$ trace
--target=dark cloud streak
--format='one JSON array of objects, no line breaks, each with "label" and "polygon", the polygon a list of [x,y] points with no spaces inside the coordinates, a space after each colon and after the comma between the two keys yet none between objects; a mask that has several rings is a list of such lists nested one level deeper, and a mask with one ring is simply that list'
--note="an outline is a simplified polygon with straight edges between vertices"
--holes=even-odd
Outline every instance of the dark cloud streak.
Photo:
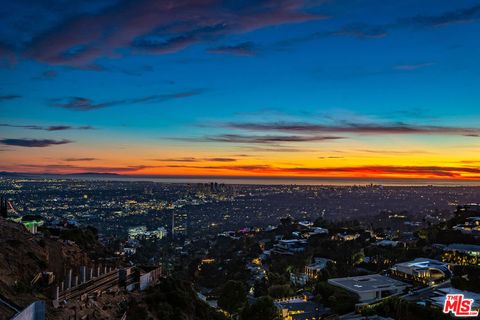
[{"label": "dark cloud streak", "polygon": [[18,99],[22,97],[19,95],[0,95],[0,102],[4,101],[8,101]]},{"label": "dark cloud streak", "polygon": [[95,129],[94,127],[90,126],[78,126],[78,127],[66,125],[41,126],[37,125],[20,125],[6,124],[2,123],[4,124],[0,124],[0,127],[22,128],[27,129],[33,130],[54,131],[76,130],[91,130]]},{"label": "dark cloud streak", "polygon": [[137,98],[115,100],[99,103],[95,103],[92,99],[83,97],[72,97],[57,99],[53,99],[49,102],[52,106],[70,110],[81,111],[87,111],[99,109],[116,106],[137,104],[146,103],[160,103],[172,100],[181,99],[195,96],[205,92],[201,89],[194,90],[167,94],[153,95]]},{"label": "dark cloud streak", "polygon": [[252,42],[245,42],[235,45],[228,45],[209,48],[207,51],[211,53],[222,54],[228,54],[246,56],[252,56],[256,54],[256,47],[254,43]]},{"label": "dark cloud streak", "polygon": [[173,158],[157,159],[153,159],[154,161],[165,162],[184,162],[188,163],[203,162],[207,161],[214,162],[234,162],[238,160],[234,158],[219,157],[209,158],[199,158],[189,157],[185,157],[183,158]]},{"label": "dark cloud streak", "polygon": [[63,139],[63,140],[41,139],[1,139],[0,142],[2,144],[11,146],[28,147],[46,147],[71,143],[74,141]]},{"label": "dark cloud streak", "polygon": [[336,136],[314,136],[286,135],[248,135],[226,134],[220,135],[215,135],[196,138],[175,138],[173,139],[180,140],[199,142],[213,142],[236,143],[265,144],[277,143],[284,142],[299,142],[322,141],[335,140],[344,139],[344,137]]},{"label": "dark cloud streak", "polygon": [[82,158],[67,158],[63,160],[69,162],[86,161],[94,161],[98,160],[97,158],[89,157],[86,157]]},{"label": "dark cloud streak", "polygon": [[415,28],[419,29],[426,28],[432,28],[444,26],[452,24],[472,22],[480,20],[480,5],[475,5],[470,7],[446,12],[439,15],[418,15],[399,19],[389,24],[377,25],[372,25],[365,23],[354,23],[343,26],[336,30],[324,31],[319,31],[306,35],[283,40],[274,45],[280,48],[324,38],[335,36],[347,36],[362,39],[373,39],[386,37],[390,30],[408,28]]},{"label": "dark cloud streak", "polygon": [[311,134],[328,133],[338,133],[361,134],[371,135],[380,134],[390,134],[394,135],[403,134],[432,135],[468,135],[468,136],[480,134],[480,128],[470,128],[443,126],[419,125],[410,124],[401,122],[372,124],[368,123],[356,123],[343,121],[339,123],[330,125],[304,122],[281,122],[259,123],[229,123],[217,124],[217,126],[232,129],[243,130],[257,132],[278,132]]}]

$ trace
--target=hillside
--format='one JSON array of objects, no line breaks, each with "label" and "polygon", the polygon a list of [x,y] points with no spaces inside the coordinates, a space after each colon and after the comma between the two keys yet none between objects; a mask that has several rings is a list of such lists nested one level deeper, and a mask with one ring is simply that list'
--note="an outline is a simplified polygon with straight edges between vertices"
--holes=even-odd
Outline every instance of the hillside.
[{"label": "hillside", "polygon": [[[41,298],[50,297],[52,288],[35,287],[30,284],[33,278],[40,272],[48,271],[60,276],[64,274],[64,269],[77,268],[90,262],[87,254],[78,247],[75,243],[53,239],[29,233],[22,225],[2,219],[0,217],[0,295],[1,295],[14,302],[21,307],[25,307],[34,300]],[[5,317],[0,309],[0,319]]]}]

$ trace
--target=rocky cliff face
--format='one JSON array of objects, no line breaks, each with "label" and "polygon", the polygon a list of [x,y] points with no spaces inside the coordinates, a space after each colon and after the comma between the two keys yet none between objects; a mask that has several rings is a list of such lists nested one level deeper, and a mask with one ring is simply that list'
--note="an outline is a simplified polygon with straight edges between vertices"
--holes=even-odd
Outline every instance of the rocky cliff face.
[{"label": "rocky cliff face", "polygon": [[[31,234],[20,224],[8,221],[0,218],[0,295],[14,302],[21,307],[24,307],[35,300],[49,298],[53,288],[39,286],[30,284],[32,280],[39,272],[53,272],[56,277],[62,277],[69,268],[75,269],[82,265],[88,265],[90,261],[86,253],[79,248],[75,243]],[[4,318],[1,313],[0,308],[0,319]]]}]

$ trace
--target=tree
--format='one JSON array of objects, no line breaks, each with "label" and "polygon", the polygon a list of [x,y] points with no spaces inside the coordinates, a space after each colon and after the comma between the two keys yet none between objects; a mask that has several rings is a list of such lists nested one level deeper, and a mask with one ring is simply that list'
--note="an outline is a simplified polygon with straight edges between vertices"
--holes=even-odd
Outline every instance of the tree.
[{"label": "tree", "polygon": [[247,291],[242,283],[238,281],[230,280],[222,287],[218,301],[218,306],[224,310],[230,313],[234,313],[238,311],[242,307],[246,300]]},{"label": "tree", "polygon": [[290,296],[293,292],[289,284],[285,284],[287,285],[272,285],[272,286],[268,288],[268,293],[271,297],[276,298],[281,298],[285,297]]},{"label": "tree", "polygon": [[268,287],[265,279],[263,279],[255,281],[254,286],[254,295],[255,297],[259,297],[264,296],[268,294]]},{"label": "tree", "polygon": [[314,294],[318,295],[317,299],[327,306],[332,308],[336,313],[341,314],[347,313],[353,311],[358,300],[358,296],[340,288],[338,288],[327,283],[322,281],[320,281],[315,284]]},{"label": "tree", "polygon": [[202,301],[198,299],[196,294],[193,290],[190,282],[185,281],[173,278],[166,278],[157,285],[146,290],[139,297],[133,297],[127,307],[127,315],[128,319],[142,319],[181,320],[225,320],[225,317]]},{"label": "tree", "polygon": [[279,319],[279,313],[273,302],[272,298],[265,296],[257,299],[253,304],[245,306],[245,307],[242,311],[241,316],[241,320],[275,320]]},{"label": "tree", "polygon": [[451,280],[453,287],[463,290],[471,291],[476,292],[480,292],[480,288],[478,284],[480,283],[480,267],[476,266],[454,266],[453,271],[454,275]]}]

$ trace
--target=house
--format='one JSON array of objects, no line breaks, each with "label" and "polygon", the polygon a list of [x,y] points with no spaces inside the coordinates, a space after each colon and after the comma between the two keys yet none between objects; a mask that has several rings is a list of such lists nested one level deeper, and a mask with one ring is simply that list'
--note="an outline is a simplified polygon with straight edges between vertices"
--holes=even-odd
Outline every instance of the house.
[{"label": "house", "polygon": [[370,302],[403,292],[409,285],[408,284],[380,274],[374,274],[372,275],[358,276],[354,277],[338,278],[329,279],[328,283],[334,286],[342,288],[359,296],[359,301],[363,303]]},{"label": "house", "polygon": [[333,260],[328,259],[324,258],[315,258],[313,263],[305,267],[305,273],[310,280],[318,278],[318,274],[324,269],[327,267],[328,262],[332,262],[333,264]]},{"label": "house", "polygon": [[390,270],[392,275],[405,279],[432,285],[450,278],[452,274],[449,268],[449,264],[447,263],[436,260],[424,258],[417,258],[414,260],[395,264]]},{"label": "house", "polygon": [[327,315],[331,313],[329,309],[324,307],[321,305],[314,302],[303,299],[292,299],[285,301],[276,301],[275,304],[280,313],[282,320],[318,320],[323,319]]}]

